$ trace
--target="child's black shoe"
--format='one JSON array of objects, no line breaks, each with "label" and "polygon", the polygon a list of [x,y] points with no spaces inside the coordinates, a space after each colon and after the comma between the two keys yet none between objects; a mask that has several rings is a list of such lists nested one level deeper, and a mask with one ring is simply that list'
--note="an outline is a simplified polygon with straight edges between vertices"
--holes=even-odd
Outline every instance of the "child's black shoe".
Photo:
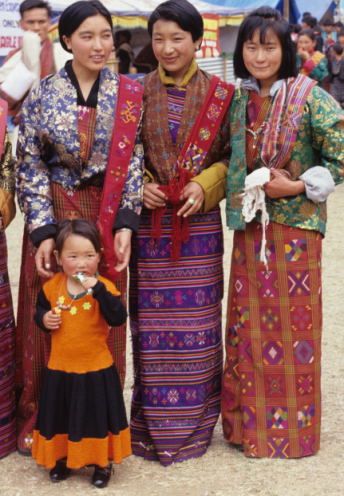
[{"label": "child's black shoe", "polygon": [[50,470],[49,475],[51,482],[59,482],[64,480],[67,479],[70,474],[71,470],[66,466],[66,462],[61,460],[60,460],[56,463],[55,467]]},{"label": "child's black shoe", "polygon": [[100,467],[96,465],[95,466],[94,473],[91,480],[92,485],[93,485],[98,488],[104,488],[107,486],[111,476],[111,465],[110,465],[106,467]]}]

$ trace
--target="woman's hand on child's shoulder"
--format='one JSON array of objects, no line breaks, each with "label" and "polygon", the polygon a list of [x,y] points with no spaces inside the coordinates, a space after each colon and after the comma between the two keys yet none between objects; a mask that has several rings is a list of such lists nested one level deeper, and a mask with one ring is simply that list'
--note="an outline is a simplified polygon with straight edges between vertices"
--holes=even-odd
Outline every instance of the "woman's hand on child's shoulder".
[{"label": "woman's hand on child's shoulder", "polygon": [[55,330],[59,328],[61,324],[61,314],[53,310],[49,310],[51,311],[46,312],[43,317],[43,323],[46,329],[53,330]]}]

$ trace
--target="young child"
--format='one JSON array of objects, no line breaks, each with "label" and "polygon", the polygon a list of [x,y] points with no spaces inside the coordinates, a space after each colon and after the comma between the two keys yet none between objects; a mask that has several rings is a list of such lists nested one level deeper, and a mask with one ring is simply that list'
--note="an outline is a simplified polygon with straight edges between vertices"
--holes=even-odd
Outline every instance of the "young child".
[{"label": "young child", "polygon": [[55,256],[62,270],[45,283],[38,296],[35,320],[44,331],[51,332],[51,352],[41,393],[37,422],[33,438],[32,454],[38,463],[50,469],[51,482],[58,482],[67,478],[71,469],[77,469],[87,465],[95,465],[91,483],[98,488],[106,487],[112,470],[109,461],[120,463],[123,458],[131,454],[130,436],[119,377],[107,344],[108,327],[121,325],[126,320],[126,311],[119,298],[119,293],[113,283],[97,274],[101,248],[99,235],[95,226],[84,220],[62,221],[57,233]]}]

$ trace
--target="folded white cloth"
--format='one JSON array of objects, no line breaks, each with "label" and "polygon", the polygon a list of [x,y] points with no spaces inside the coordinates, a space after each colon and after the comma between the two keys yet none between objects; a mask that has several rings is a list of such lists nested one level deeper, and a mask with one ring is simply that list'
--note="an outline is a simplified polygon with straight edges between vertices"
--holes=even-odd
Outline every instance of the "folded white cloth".
[{"label": "folded white cloth", "polygon": [[19,50],[19,51],[13,54],[0,68],[0,84],[4,82],[13,69],[18,63],[21,59],[21,50]]},{"label": "folded white cloth", "polygon": [[36,33],[28,31],[25,31],[23,36],[22,47],[22,60],[28,69],[35,74],[38,81],[40,81],[41,67],[40,61],[41,45],[41,41],[39,35]]},{"label": "folded white cloth", "polygon": [[[263,167],[252,172],[246,177],[242,203],[242,212],[245,222],[250,222],[255,218],[258,211],[261,211],[262,237],[262,241],[260,253],[260,259],[268,269],[266,253],[266,228],[269,223],[269,215],[266,209],[264,185],[270,181],[270,169]],[[329,170],[321,166],[314,166],[309,169],[300,176],[305,185],[305,190],[307,198],[316,203],[322,202],[326,201],[327,197],[334,191],[335,187],[334,181]]]},{"label": "folded white cloth", "polygon": [[264,263],[267,269],[266,244],[266,228],[269,223],[269,216],[266,209],[265,198],[265,193],[263,186],[270,181],[270,169],[263,167],[254,171],[246,176],[242,205],[242,212],[245,222],[251,222],[256,216],[256,214],[260,209],[261,213],[262,235],[262,240],[260,254],[260,260]]},{"label": "folded white cloth", "polygon": [[29,91],[36,79],[35,74],[27,69],[26,65],[20,60],[5,80],[1,85],[1,90],[15,101],[20,101],[25,95]]},{"label": "folded white cloth", "polygon": [[32,87],[39,84],[40,78],[40,60],[41,42],[37,33],[26,31],[23,36],[23,42],[22,49],[15,53],[0,69],[0,86],[2,91],[15,101],[20,101]]},{"label": "folded white cloth", "polygon": [[305,191],[307,198],[315,203],[318,203],[326,201],[330,193],[332,193],[335,189],[335,183],[329,170],[322,166],[314,166],[309,169],[302,174],[299,178],[305,183]]}]

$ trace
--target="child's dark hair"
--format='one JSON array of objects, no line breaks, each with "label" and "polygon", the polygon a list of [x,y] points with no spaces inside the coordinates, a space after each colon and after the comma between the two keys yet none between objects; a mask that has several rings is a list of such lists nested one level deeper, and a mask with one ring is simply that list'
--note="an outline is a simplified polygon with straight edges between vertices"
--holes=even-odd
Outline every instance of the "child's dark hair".
[{"label": "child's dark hair", "polygon": [[66,240],[69,236],[73,234],[78,235],[87,239],[91,242],[94,247],[96,252],[99,253],[101,252],[101,246],[100,235],[94,223],[83,219],[75,219],[71,220],[65,220],[59,223],[57,230],[55,245],[55,248],[60,255],[64,244]]},{"label": "child's dark hair", "polygon": [[147,28],[150,36],[152,37],[153,27],[156,22],[160,20],[175,22],[182,30],[190,33],[194,42],[203,36],[203,18],[196,8],[188,0],[169,0],[162,3],[154,10],[149,18]]},{"label": "child's dark hair", "polygon": [[248,15],[244,20],[240,26],[233,58],[235,76],[245,79],[250,77],[250,74],[246,68],[243,58],[243,47],[245,42],[252,39],[256,31],[258,31],[261,43],[264,44],[270,30],[278,37],[282,50],[282,59],[279,71],[278,78],[283,79],[297,76],[296,54],[295,45],[292,40],[291,35],[291,29],[289,23],[283,19],[280,13],[275,9],[268,7],[260,7]]}]

